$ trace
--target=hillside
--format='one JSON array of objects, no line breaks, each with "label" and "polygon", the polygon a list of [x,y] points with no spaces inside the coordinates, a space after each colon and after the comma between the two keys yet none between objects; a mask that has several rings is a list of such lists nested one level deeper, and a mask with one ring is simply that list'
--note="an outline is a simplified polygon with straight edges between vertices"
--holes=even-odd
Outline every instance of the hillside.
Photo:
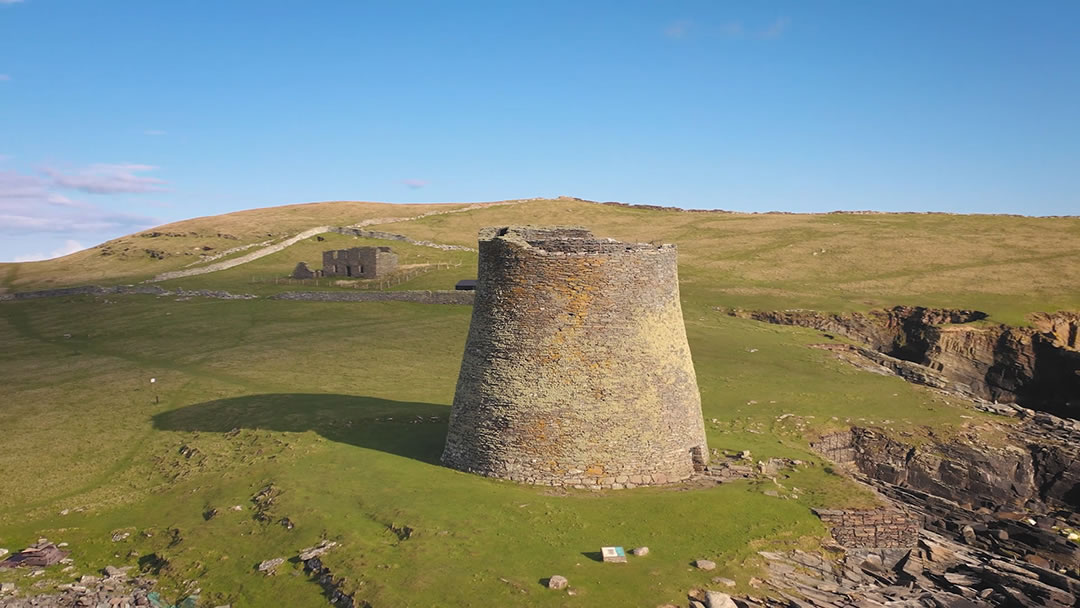
[{"label": "hillside", "polygon": [[[682,285],[694,298],[726,306],[753,308],[805,308],[836,311],[861,310],[898,304],[983,309],[1005,322],[1022,324],[1027,313],[1080,308],[1076,285],[1080,283],[1080,217],[1035,218],[1016,216],[929,214],[750,214],[682,211],[597,204],[573,199],[548,199],[467,209],[467,204],[413,205],[341,202],[273,207],[177,222],[111,241],[57,260],[0,265],[3,287],[15,291],[93,283],[141,282],[166,271],[202,267],[250,253],[317,226],[342,226],[371,222],[381,230],[435,242],[474,247],[477,229],[489,225],[524,223],[584,225],[613,238],[638,242],[661,241],[679,244]],[[314,237],[267,258],[220,273],[184,278],[184,285],[237,285],[241,278],[287,276],[297,260],[317,261],[319,242]],[[418,263],[468,261],[460,255],[418,254]],[[427,276],[420,288],[451,287],[458,270],[438,282]],[[392,220],[432,213],[436,215],[403,221]],[[218,259],[224,251],[245,249]]]},{"label": "hillside", "polygon": [[111,240],[91,248],[63,257],[45,261],[20,263],[0,263],[0,286],[12,290],[42,289],[91,283],[106,284],[143,281],[163,272],[206,265],[214,261],[249,253],[255,248],[275,243],[315,226],[344,226],[378,218],[408,218],[435,211],[440,212],[463,208],[467,204],[393,204],[361,202],[325,202],[248,210],[216,216],[179,221]]},{"label": "hillside", "polygon": [[[708,443],[720,463],[749,450],[749,466],[784,458],[781,470],[721,484],[594,493],[521,485],[464,474],[438,465],[471,310],[468,306],[392,302],[352,303],[136,295],[70,296],[0,303],[0,531],[0,546],[15,551],[43,537],[69,544],[73,569],[51,566],[38,577],[0,569],[0,582],[15,582],[20,592],[50,590],[109,565],[129,567],[155,577],[169,602],[197,594],[201,605],[326,607],[330,592],[292,558],[266,577],[255,566],[329,539],[341,544],[321,559],[359,606],[564,606],[685,604],[687,590],[706,587],[714,576],[733,578],[739,592],[760,592],[751,581],[764,575],[760,550],[820,549],[826,530],[811,508],[868,507],[882,500],[841,473],[809,444],[857,425],[919,446],[970,436],[989,446],[1004,445],[1016,420],[974,409],[972,401],[855,367],[813,344],[845,345],[853,341],[818,329],[772,325],[727,314],[729,309],[859,312],[899,305],[971,309],[987,313],[981,324],[1030,325],[1029,313],[1080,310],[1080,219],[916,214],[747,214],[650,209],[554,198],[486,206],[335,202],[261,209],[168,224],[57,260],[0,265],[3,287],[14,293],[78,284],[117,284],[144,281],[229,249],[247,246],[242,256],[319,226],[346,226],[376,220],[370,228],[436,243],[475,247],[479,227],[502,224],[581,224],[603,237],[678,244],[683,312],[701,392]],[[458,279],[476,276],[476,253],[323,232],[234,268],[154,283],[166,287],[270,295],[291,289],[345,291],[357,288],[281,281],[299,260],[317,263],[321,250],[367,244],[390,245],[405,263],[432,269],[386,289],[450,289]],[[592,557],[605,545],[650,546],[651,554],[616,568]],[[539,582],[563,573],[577,595],[551,592]],[[712,573],[688,567],[702,557],[718,562]]]}]

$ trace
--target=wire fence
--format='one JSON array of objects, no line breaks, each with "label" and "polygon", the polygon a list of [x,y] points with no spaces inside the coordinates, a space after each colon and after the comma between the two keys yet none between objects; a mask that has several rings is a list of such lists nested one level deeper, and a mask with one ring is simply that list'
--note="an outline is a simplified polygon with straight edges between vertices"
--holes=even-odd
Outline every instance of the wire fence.
[{"label": "wire fence", "polygon": [[300,279],[289,277],[251,275],[250,283],[258,283],[282,285],[326,287],[338,287],[358,289],[385,290],[433,271],[460,267],[464,264],[460,261],[455,263],[445,262],[438,262],[394,272],[389,276],[379,279],[352,279],[340,277],[318,277],[307,279]]}]

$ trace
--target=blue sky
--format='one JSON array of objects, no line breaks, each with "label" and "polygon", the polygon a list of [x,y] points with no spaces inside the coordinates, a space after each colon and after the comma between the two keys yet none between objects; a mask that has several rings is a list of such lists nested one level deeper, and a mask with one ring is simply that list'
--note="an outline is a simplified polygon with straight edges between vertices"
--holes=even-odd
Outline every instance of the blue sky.
[{"label": "blue sky", "polygon": [[567,195],[599,200],[750,211],[860,209],[1049,215],[1080,212],[1080,2],[728,2],[706,1],[530,2],[290,1],[0,0],[0,261],[47,257],[163,222],[248,208],[323,200],[447,202]]}]

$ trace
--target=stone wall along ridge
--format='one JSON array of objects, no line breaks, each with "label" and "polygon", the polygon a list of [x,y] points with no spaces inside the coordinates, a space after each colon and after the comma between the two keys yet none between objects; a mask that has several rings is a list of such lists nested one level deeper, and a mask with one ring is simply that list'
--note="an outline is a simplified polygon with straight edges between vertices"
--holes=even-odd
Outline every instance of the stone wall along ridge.
[{"label": "stone wall along ridge", "polygon": [[483,228],[479,238],[479,275],[473,314],[452,409],[443,463],[460,470],[527,483],[595,489],[617,489],[685,480],[704,467],[708,457],[698,389],[683,322],[677,276],[677,249],[672,245],[633,244],[593,237],[585,227],[513,227]]},{"label": "stone wall along ridge", "polygon": [[411,290],[409,291],[351,291],[347,292],[325,291],[292,291],[279,293],[268,298],[275,300],[292,300],[334,302],[378,302],[397,301],[430,304],[461,305],[473,305],[474,292],[468,291],[426,290]]}]

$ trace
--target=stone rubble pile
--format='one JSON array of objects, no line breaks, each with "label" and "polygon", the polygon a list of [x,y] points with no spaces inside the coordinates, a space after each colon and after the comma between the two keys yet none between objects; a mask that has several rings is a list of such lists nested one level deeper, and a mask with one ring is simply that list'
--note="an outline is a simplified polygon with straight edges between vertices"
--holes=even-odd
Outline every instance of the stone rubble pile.
[{"label": "stone rubble pile", "polygon": [[779,599],[747,598],[735,599],[742,608],[783,605],[793,608],[865,608],[875,606],[902,606],[936,608],[981,606],[1067,608],[1076,605],[1080,592],[1080,579],[960,543],[931,531],[923,531],[918,547],[903,553],[897,560],[895,552],[851,551],[839,562],[799,550],[786,554],[762,552],[767,561],[769,576],[764,583]]},{"label": "stone rubble pile", "polygon": [[[84,575],[75,582],[57,585],[57,593],[24,596],[15,593],[13,589],[0,595],[0,606],[8,608],[97,608],[102,606],[112,608],[159,607],[163,605],[153,589],[156,583],[154,579],[139,577],[128,577],[126,568],[115,568],[110,566],[105,569],[106,576],[94,576]],[[191,599],[187,604],[181,602],[180,607],[195,606],[195,599]]]}]

